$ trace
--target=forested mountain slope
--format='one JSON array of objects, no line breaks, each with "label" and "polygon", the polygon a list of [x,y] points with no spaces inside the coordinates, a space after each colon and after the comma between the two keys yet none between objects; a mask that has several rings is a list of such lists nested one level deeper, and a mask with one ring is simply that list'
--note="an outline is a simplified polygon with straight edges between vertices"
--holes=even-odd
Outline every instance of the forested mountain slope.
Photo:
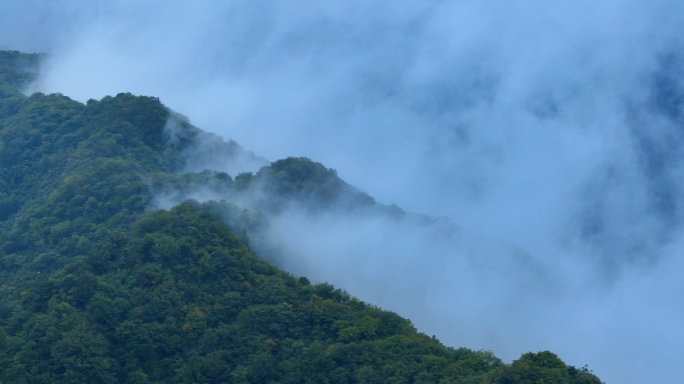
[{"label": "forested mountain slope", "polygon": [[[188,152],[208,136],[153,98],[121,94],[82,104],[59,94],[25,96],[17,90],[27,84],[40,56],[0,51],[0,383],[601,383],[590,371],[568,367],[551,352],[529,353],[507,366],[489,352],[444,347],[438,340],[417,332],[408,320],[366,304],[327,284],[314,284],[281,271],[257,256],[248,246],[249,231],[262,224],[262,218],[290,204],[305,204],[311,210],[337,209],[393,215],[401,219],[428,220],[382,205],[342,181],[332,170],[304,158],[289,158],[267,165],[255,173],[244,172],[235,177],[216,171],[188,172],[199,165],[189,162]],[[212,148],[222,160],[256,164],[265,162],[232,142],[213,141]],[[160,195],[173,203],[199,189],[223,198],[201,204],[191,199],[164,211],[153,208]],[[245,199],[250,199],[250,210],[240,206]]]}]

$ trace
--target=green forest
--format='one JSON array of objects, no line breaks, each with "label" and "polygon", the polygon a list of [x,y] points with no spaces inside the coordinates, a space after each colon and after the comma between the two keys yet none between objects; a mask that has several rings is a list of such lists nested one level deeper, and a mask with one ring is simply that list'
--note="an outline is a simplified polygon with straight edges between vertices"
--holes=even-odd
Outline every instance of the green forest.
[{"label": "green forest", "polygon": [[[24,94],[20,91],[34,79],[41,55],[0,50],[0,384],[90,383],[407,383],[479,383],[598,384],[602,382],[586,368],[570,367],[551,351],[529,352],[507,365],[490,352],[443,346],[437,339],[418,332],[409,320],[366,303],[327,283],[317,284],[282,271],[258,256],[248,244],[251,229],[262,224],[262,214],[305,200],[309,209],[375,210],[390,215],[406,215],[398,208],[384,206],[339,179],[336,172],[306,158],[289,158],[274,162],[255,173],[228,174],[214,171],[186,172],[184,152],[203,132],[154,98],[125,93],[81,103],[61,94]],[[153,198],[162,192],[190,190],[199,186],[226,198],[201,203],[188,199],[169,209],[154,209]],[[252,194],[257,185],[267,193],[258,194],[256,208],[242,209],[230,198]],[[233,142],[221,143],[216,150],[244,151]],[[179,128],[171,134],[166,128],[171,120]],[[346,201],[342,207],[332,201]]]}]

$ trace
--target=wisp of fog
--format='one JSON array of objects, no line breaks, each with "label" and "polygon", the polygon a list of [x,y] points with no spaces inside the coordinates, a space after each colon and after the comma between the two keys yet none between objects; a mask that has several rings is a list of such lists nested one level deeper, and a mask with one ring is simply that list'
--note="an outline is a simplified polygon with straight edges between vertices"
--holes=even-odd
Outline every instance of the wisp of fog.
[{"label": "wisp of fog", "polygon": [[[661,0],[620,0],[557,2],[534,0],[322,1],[302,0],[207,1],[114,0],[106,2],[32,0],[0,3],[0,49],[49,52],[39,80],[27,91],[59,92],[81,101],[124,92],[156,96],[198,126],[270,160],[303,155],[337,170],[341,178],[386,204],[395,203],[407,211],[447,217],[462,228],[457,237],[435,238],[431,232],[379,217],[355,217],[331,214],[308,215],[294,208],[272,219],[263,247],[278,251],[278,265],[316,281],[328,281],[367,301],[410,318],[420,331],[435,335],[447,345],[491,350],[508,361],[527,351],[552,350],[572,366],[588,364],[602,379],[616,383],[684,383],[679,357],[684,356],[683,301],[684,136],[684,3]],[[207,167],[228,170],[218,157]]]}]

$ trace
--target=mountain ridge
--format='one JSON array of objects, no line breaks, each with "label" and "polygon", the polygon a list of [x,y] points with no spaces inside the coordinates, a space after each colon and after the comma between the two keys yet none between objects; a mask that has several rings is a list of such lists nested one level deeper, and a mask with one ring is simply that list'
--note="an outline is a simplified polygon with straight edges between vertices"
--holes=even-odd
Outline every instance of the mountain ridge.
[{"label": "mountain ridge", "polygon": [[[250,233],[289,205],[304,205],[309,211],[340,210],[354,214],[379,214],[429,224],[437,220],[405,213],[396,206],[385,206],[341,180],[333,170],[303,157],[282,159],[260,168],[256,173],[242,172],[233,176],[221,171],[186,172],[194,138],[208,136],[154,98],[123,93],[82,104],[60,94],[26,96],[17,91],[36,75],[22,69],[36,68],[41,56],[13,52],[0,52],[0,290],[0,382],[15,383],[401,383],[601,383],[588,369],[568,366],[551,352],[527,353],[511,364],[504,364],[490,352],[448,348],[414,329],[410,321],[367,304],[328,284],[314,284],[281,271],[257,256],[250,247]],[[214,141],[215,151],[256,163],[264,161],[232,142]],[[223,198],[202,203],[186,199],[199,189]],[[153,209],[156,197],[172,194],[169,209]],[[250,199],[248,207],[234,203]]]}]

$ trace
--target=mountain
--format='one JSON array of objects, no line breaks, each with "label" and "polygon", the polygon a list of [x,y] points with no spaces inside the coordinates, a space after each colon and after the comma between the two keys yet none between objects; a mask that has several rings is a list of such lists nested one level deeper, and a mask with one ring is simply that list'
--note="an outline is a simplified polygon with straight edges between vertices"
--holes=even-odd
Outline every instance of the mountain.
[{"label": "mountain", "polygon": [[[289,158],[270,163],[240,147],[198,129],[154,98],[124,93],[83,104],[60,94],[25,96],[19,91],[33,79],[41,56],[0,51],[0,383],[518,383],[601,383],[588,369],[568,366],[551,352],[527,353],[508,365],[489,352],[446,347],[435,338],[418,332],[409,320],[365,303],[326,283],[313,284],[305,277],[296,277],[273,266],[254,251],[270,218],[295,205],[307,212],[341,212],[352,215],[379,215],[441,230],[459,230],[445,220],[410,214],[394,206],[385,206],[341,180],[334,170],[305,158]],[[203,164],[221,163],[226,169],[202,170]]]}]

